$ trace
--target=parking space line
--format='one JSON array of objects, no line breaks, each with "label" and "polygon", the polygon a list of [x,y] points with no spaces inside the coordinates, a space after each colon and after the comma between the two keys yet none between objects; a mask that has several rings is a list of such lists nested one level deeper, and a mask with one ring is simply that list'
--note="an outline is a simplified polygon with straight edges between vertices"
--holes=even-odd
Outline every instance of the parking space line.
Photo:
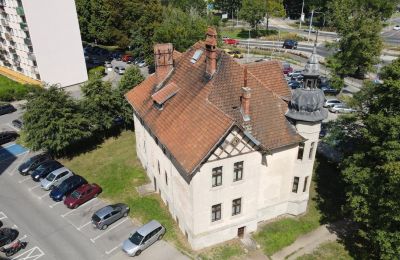
[{"label": "parking space line", "polygon": [[29,176],[27,177],[22,180],[18,181],[19,185],[20,184],[32,178]]},{"label": "parking space line", "polygon": [[91,221],[83,225],[76,229],[80,230],[79,231],[86,226],[92,223]]},{"label": "parking space line", "polygon": [[0,212],[0,220],[8,218],[5,214],[6,213]]},{"label": "parking space line", "polygon": [[32,248],[31,249],[26,251],[22,253],[17,256],[13,257],[12,260],[17,260],[15,259],[22,260],[36,260],[41,257],[45,255],[45,253],[38,247],[36,246]]},{"label": "parking space line", "polygon": [[70,224],[76,229],[78,229],[77,225],[76,227],[75,224],[72,224],[74,223],[69,220],[70,219],[65,218],[66,221]]},{"label": "parking space line", "polygon": [[21,240],[26,238],[29,237],[25,234],[23,237],[17,239]]},{"label": "parking space line", "polygon": [[113,226],[106,231],[102,233],[94,238],[92,238],[90,239],[92,243],[95,243],[95,239],[96,240],[105,234],[117,227],[123,223],[127,220],[129,219],[127,218],[124,219],[124,220],[114,226]]},{"label": "parking space line", "polygon": [[34,186],[30,188],[29,187],[29,191],[31,191],[36,188],[40,186],[42,184],[38,184]]},{"label": "parking space line", "polygon": [[60,216],[64,218],[66,216],[77,210],[82,208],[86,205],[87,205],[93,201],[98,200],[95,198],[91,200],[82,205],[80,206],[82,207],[79,207],[68,212]]},{"label": "parking space line", "polygon": [[110,250],[109,251],[105,251],[106,254],[108,255],[112,253],[114,251],[122,246],[121,244],[119,245],[118,245]]},{"label": "parking space line", "polygon": [[12,228],[17,229],[18,227],[15,223],[12,227]]},{"label": "parking space line", "polygon": [[37,196],[39,197],[37,198],[41,200],[42,199],[49,194],[49,192],[41,196]]},{"label": "parking space line", "polygon": [[48,206],[51,208],[52,208],[58,205],[59,203],[60,205],[62,201],[58,201],[60,202],[56,202],[53,204]]}]

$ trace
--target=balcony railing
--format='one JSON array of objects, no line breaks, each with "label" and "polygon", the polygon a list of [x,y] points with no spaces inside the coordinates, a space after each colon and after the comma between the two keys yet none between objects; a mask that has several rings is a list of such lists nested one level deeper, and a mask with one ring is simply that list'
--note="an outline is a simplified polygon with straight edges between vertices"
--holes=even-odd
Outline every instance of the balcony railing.
[{"label": "balcony railing", "polygon": [[12,39],[11,35],[9,34],[11,33],[5,33],[5,38],[9,41],[13,40]]},{"label": "balcony railing", "polygon": [[16,8],[17,14],[21,16],[22,16],[26,15],[24,14],[24,10],[23,7],[20,7],[20,6]]},{"label": "balcony railing", "polygon": [[1,19],[1,24],[4,26],[8,26],[8,21],[4,18]]},{"label": "balcony railing", "polygon": [[20,28],[25,31],[29,30],[28,29],[28,27],[27,23],[23,22],[20,23]]},{"label": "balcony railing", "polygon": [[33,45],[32,44],[32,43],[30,39],[31,38],[25,38],[24,41],[25,44],[29,46]]},{"label": "balcony railing", "polygon": [[30,53],[32,52],[28,53],[28,59],[32,61],[36,60],[36,58],[34,54],[35,53]]},{"label": "balcony railing", "polygon": [[38,67],[31,67],[31,73],[34,74],[39,74],[39,72],[37,68]]},{"label": "balcony railing", "polygon": [[11,47],[9,47],[9,52],[12,53],[16,53],[16,52],[15,48]]}]

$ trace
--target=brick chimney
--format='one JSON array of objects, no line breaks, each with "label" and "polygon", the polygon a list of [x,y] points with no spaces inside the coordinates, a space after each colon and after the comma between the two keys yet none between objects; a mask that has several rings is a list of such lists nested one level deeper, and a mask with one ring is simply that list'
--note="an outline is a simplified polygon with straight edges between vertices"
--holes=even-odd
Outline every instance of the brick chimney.
[{"label": "brick chimney", "polygon": [[215,72],[217,68],[217,55],[216,51],[217,41],[217,35],[216,30],[212,27],[208,27],[206,35],[206,39],[205,43],[206,49],[206,74],[211,78]]},{"label": "brick chimney", "polygon": [[247,67],[245,67],[244,70],[244,81],[242,89],[241,102],[241,111],[243,118],[244,121],[250,121],[250,104],[251,92],[251,88],[247,87]]},{"label": "brick chimney", "polygon": [[166,78],[168,75],[173,69],[173,45],[170,43],[165,43],[161,44],[156,44],[154,47],[154,51],[155,71],[157,79],[157,85],[161,84]]}]

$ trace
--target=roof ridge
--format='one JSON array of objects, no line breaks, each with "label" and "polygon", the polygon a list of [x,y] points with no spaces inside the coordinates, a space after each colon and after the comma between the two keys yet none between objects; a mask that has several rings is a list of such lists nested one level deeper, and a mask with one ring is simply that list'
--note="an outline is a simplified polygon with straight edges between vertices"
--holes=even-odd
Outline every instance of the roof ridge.
[{"label": "roof ridge", "polygon": [[258,83],[262,85],[264,87],[269,91],[273,93],[271,94],[276,98],[280,100],[281,100],[281,97],[279,96],[272,90],[268,87],[263,84],[251,71],[248,71],[247,73],[254,77]]}]

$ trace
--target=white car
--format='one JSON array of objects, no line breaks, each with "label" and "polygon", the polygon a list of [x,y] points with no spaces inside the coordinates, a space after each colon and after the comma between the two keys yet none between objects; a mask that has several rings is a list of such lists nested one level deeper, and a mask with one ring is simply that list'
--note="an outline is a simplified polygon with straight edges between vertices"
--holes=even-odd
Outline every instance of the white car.
[{"label": "white car", "polygon": [[335,106],[333,105],[343,104],[340,100],[336,99],[330,99],[326,100],[323,107],[326,107],[324,108]]},{"label": "white car", "polygon": [[393,30],[399,31],[400,29],[400,25],[395,25],[393,28]]},{"label": "white car", "polygon": [[114,69],[114,71],[120,75],[123,75],[125,72],[125,68],[124,67],[116,66]]},{"label": "white car", "polygon": [[42,179],[41,180],[41,187],[45,190],[50,190],[59,185],[66,179],[74,175],[70,170],[65,167],[62,167],[50,173],[46,178]]},{"label": "white car", "polygon": [[358,112],[354,109],[350,108],[344,104],[339,104],[335,105],[329,108],[329,111],[333,113],[351,113]]}]

